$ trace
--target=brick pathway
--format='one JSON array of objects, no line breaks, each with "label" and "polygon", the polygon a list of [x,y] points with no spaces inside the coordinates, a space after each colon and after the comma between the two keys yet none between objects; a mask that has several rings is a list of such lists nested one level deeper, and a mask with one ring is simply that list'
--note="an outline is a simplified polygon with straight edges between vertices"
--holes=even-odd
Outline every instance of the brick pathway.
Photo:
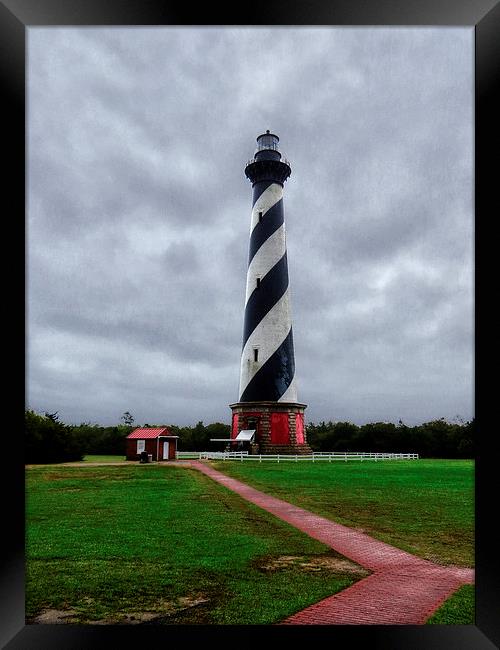
[{"label": "brick pathway", "polygon": [[246,499],[307,534],[329,546],[341,554],[373,572],[370,576],[359,581],[343,591],[306,608],[286,619],[282,624],[394,624],[423,624],[432,613],[462,584],[472,584],[474,580],[474,570],[460,567],[445,567],[417,557],[359,532],[271,496],[213,469],[210,465],[199,461],[190,461],[190,466],[200,471]]}]

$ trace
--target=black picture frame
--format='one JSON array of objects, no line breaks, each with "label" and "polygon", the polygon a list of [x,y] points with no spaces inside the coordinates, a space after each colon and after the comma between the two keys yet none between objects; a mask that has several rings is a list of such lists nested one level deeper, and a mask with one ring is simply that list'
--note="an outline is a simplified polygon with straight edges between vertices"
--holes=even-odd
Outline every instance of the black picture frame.
[{"label": "black picture frame", "polygon": [[4,482],[3,551],[0,577],[1,619],[0,644],[10,650],[42,650],[46,648],[97,648],[131,644],[146,648],[161,643],[198,642],[222,644],[227,638],[239,643],[252,643],[263,637],[270,642],[307,642],[318,637],[331,643],[388,650],[451,649],[488,650],[499,646],[500,594],[498,575],[498,545],[490,522],[496,511],[490,507],[490,494],[495,494],[496,467],[494,418],[496,373],[487,373],[497,368],[493,333],[499,322],[488,308],[494,301],[486,286],[493,275],[493,229],[498,210],[498,163],[491,157],[499,140],[497,123],[500,107],[493,90],[497,89],[500,66],[500,5],[498,0],[371,0],[311,0],[299,3],[282,0],[255,1],[236,8],[212,3],[195,7],[156,0],[0,0],[0,65],[5,116],[4,224],[12,227],[7,248],[14,253],[6,280],[7,330],[8,354],[9,406],[13,404],[20,420],[7,418],[9,440],[15,433],[16,447],[20,445],[24,408],[24,367],[19,358],[26,360],[24,319],[26,315],[24,250],[26,237],[25,212],[25,45],[27,28],[36,26],[105,25],[235,25],[468,26],[475,31],[475,346],[475,406],[479,440],[476,458],[476,626],[260,626],[240,628],[226,627],[24,625],[24,467],[22,453],[5,454],[2,478]]}]

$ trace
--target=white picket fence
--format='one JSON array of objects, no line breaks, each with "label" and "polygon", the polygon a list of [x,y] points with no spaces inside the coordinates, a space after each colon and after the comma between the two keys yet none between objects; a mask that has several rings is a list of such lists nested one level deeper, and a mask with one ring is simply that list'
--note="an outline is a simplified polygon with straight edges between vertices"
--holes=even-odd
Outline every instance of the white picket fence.
[{"label": "white picket fence", "polygon": [[218,460],[245,460],[262,462],[269,461],[279,462],[318,461],[341,461],[358,460],[362,461],[366,460],[370,461],[397,460],[419,460],[419,455],[415,453],[385,453],[363,452],[315,452],[309,455],[277,454],[257,454],[249,455],[248,451],[230,452],[213,452],[206,451],[202,452],[177,452],[177,459]]},{"label": "white picket fence", "polygon": [[239,459],[248,456],[248,451],[228,452],[185,452],[181,452],[177,451],[176,455],[177,459],[194,459],[198,460],[209,459],[222,459],[222,460],[238,458]]},{"label": "white picket fence", "polygon": [[364,452],[314,452],[312,455],[316,461],[325,459],[332,460],[347,460],[351,459],[366,460],[419,460],[419,454],[415,453]]}]

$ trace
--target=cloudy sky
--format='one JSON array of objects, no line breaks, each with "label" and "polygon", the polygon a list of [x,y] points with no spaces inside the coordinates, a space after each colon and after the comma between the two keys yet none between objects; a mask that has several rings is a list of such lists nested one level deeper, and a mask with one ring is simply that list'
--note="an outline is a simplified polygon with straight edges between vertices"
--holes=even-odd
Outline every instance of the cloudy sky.
[{"label": "cloudy sky", "polygon": [[436,418],[473,418],[473,28],[32,28],[28,29],[27,406],[38,411],[58,411],[63,422],[115,424],[128,409],[137,423],[189,424],[231,421],[228,404],[237,401],[252,192],[243,168],[255,150],[255,137],[267,129],[280,135],[281,150],[293,166],[284,199],[299,402],[308,403],[307,420],[389,421],[416,424]]}]

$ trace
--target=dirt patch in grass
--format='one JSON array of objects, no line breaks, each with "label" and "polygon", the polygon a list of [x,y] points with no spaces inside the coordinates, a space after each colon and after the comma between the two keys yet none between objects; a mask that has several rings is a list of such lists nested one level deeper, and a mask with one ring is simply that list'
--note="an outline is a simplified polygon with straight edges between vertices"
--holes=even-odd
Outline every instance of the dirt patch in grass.
[{"label": "dirt patch in grass", "polygon": [[353,576],[362,577],[369,575],[369,571],[346,559],[326,554],[327,555],[303,556],[282,556],[271,558],[261,558],[254,563],[255,568],[266,573],[291,569],[298,570],[302,572],[328,572],[340,574],[348,574]]},{"label": "dirt patch in grass", "polygon": [[91,479],[99,481],[116,480],[128,480],[135,477],[122,469],[129,469],[130,466],[122,464],[117,468],[113,467],[99,466],[95,464],[86,463],[81,465],[69,467],[65,466],[58,468],[45,469],[44,466],[35,466],[30,469],[40,469],[39,476],[41,480],[46,482],[73,481],[87,481]]},{"label": "dirt patch in grass", "polygon": [[168,616],[179,614],[210,601],[205,594],[196,594],[191,596],[180,597],[175,602],[164,599],[159,601],[153,606],[143,610],[120,611],[101,619],[92,619],[87,615],[73,608],[63,609],[48,608],[43,610],[28,623],[35,624],[80,624],[103,625],[134,625],[155,622]]},{"label": "dirt patch in grass", "polygon": [[77,492],[82,492],[84,488],[79,488],[69,487],[65,488],[57,487],[55,488],[50,488],[49,491],[55,491],[59,493],[64,492],[62,493]]},{"label": "dirt patch in grass", "polygon": [[44,609],[40,614],[33,619],[30,623],[39,624],[54,624],[75,623],[78,616],[78,613],[73,609],[62,610],[54,609]]},{"label": "dirt patch in grass", "polygon": [[185,625],[208,625],[213,623],[210,617],[210,612],[228,596],[222,591],[219,593],[214,593],[208,598],[193,599],[188,606],[180,607],[172,611],[163,613],[150,621],[144,621],[144,624]]},{"label": "dirt patch in grass", "polygon": [[47,472],[42,474],[41,479],[46,482],[64,481],[73,480],[83,480],[81,479],[90,480],[88,479],[97,480],[106,480],[111,478],[105,474],[89,470],[83,474],[79,473],[70,473],[66,471],[51,472]]}]

